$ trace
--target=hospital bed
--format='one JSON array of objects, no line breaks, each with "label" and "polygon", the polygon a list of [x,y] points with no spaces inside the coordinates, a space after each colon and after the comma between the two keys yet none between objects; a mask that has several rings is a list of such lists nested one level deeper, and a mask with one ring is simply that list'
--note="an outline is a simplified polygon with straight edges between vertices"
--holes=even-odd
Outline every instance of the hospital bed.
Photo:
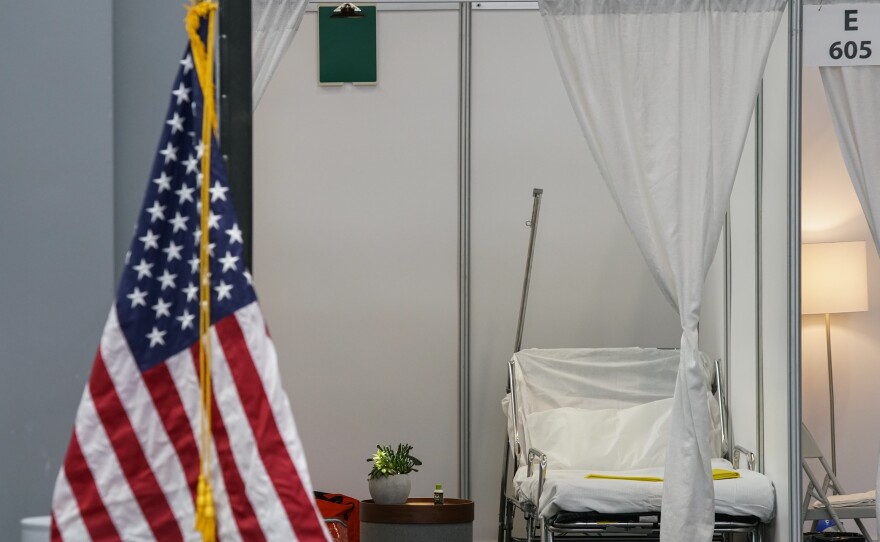
[{"label": "hospital bed", "polygon": [[[659,540],[666,443],[680,356],[678,350],[650,348],[560,349],[521,349],[525,315],[542,191],[535,188],[531,219],[526,223],[531,229],[513,358],[508,363],[508,386],[502,404],[507,417],[507,439],[503,461],[498,536],[499,542],[539,539],[544,542],[579,540]],[[714,481],[716,515],[713,540],[727,540],[737,532],[754,541],[758,540],[760,526],[771,521],[775,513],[775,489],[768,478],[755,471],[756,455],[733,442],[721,362],[701,354],[707,389],[706,399],[711,421],[712,467],[720,479]],[[525,519],[525,536],[514,536],[514,519],[518,513]],[[745,454],[748,468],[740,470],[739,459]]]},{"label": "hospital bed", "polygon": [[[616,349],[527,349],[515,354],[509,364],[510,391],[503,403],[508,419],[508,434],[514,461],[512,472],[505,472],[503,513],[499,541],[522,540],[513,536],[513,519],[518,512],[526,519],[526,541],[539,538],[543,541],[582,539],[645,540],[659,537],[663,470],[666,440],[679,359],[678,350],[620,348]],[[715,480],[716,540],[733,533],[744,533],[753,538],[760,525],[771,521],[775,510],[775,491],[769,479],[754,470],[754,454],[731,444],[721,364],[702,356],[708,387],[707,402],[712,420],[712,469],[719,469],[719,475],[737,477]],[[738,469],[738,458],[745,452],[750,468]]]}]

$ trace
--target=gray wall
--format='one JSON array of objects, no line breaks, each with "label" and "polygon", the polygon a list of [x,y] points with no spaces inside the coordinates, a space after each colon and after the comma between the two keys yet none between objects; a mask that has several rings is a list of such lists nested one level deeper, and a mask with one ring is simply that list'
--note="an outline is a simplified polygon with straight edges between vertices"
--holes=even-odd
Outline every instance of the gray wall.
[{"label": "gray wall", "polygon": [[180,1],[116,0],[113,4],[113,81],[114,103],[113,117],[114,187],[114,246],[115,278],[121,271],[124,256],[129,247],[137,213],[140,208],[158,142],[175,72],[187,41],[183,25],[185,12]]},{"label": "gray wall", "polygon": [[48,514],[53,486],[71,433],[74,415],[94,357],[147,180],[175,70],[186,41],[182,23],[184,11],[179,2],[90,0],[56,3],[0,0],[0,237],[0,364],[5,372],[0,382],[0,540],[17,539],[20,517]]},{"label": "gray wall", "polygon": [[0,540],[16,540],[21,516],[48,514],[52,489],[71,431],[75,409],[90,369],[113,293],[112,59],[111,0],[83,0],[76,2],[34,2],[3,0],[0,4],[0,205],[0,362],[3,373],[0,382]]}]

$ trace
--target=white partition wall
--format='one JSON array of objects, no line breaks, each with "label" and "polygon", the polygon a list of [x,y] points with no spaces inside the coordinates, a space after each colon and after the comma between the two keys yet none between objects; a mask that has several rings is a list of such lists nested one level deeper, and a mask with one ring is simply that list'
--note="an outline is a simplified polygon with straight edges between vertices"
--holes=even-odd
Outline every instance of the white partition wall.
[{"label": "white partition wall", "polygon": [[[788,147],[789,143],[788,94],[789,42],[787,12],[772,46],[763,81],[762,115],[758,127],[754,117],[731,199],[730,215],[729,264],[731,296],[729,310],[730,385],[731,389],[730,405],[736,443],[761,454],[759,465],[775,485],[777,500],[776,520],[766,531],[765,540],[786,542],[799,536],[800,529],[793,528],[790,503],[797,489],[790,478],[791,463],[790,454],[792,434],[789,424],[790,384],[789,339],[791,331],[789,317],[789,204]],[[759,171],[755,170],[758,132],[761,138],[761,166]],[[759,376],[763,377],[762,405],[760,409],[757,385]]]},{"label": "white partition wall", "polygon": [[292,404],[316,489],[367,498],[368,457],[379,443],[409,442],[425,465],[413,479],[414,495],[430,495],[434,483],[443,483],[450,496],[457,496],[458,462],[457,278],[458,146],[457,15],[456,11],[381,12],[377,20],[379,84],[374,87],[320,87],[317,83],[317,14],[308,13],[255,114],[254,175],[255,285],[279,353],[282,376]]},{"label": "white partition wall", "polygon": [[[459,497],[458,250],[458,13],[456,9],[379,10],[377,27],[379,84],[374,87],[320,87],[317,83],[317,19],[309,12],[255,115],[255,278],[263,307],[279,351],[283,375],[307,453],[315,488],[367,498],[367,458],[376,443],[410,441],[425,465],[415,477],[413,495],[428,496],[435,481],[443,483],[448,496]],[[471,137],[470,496],[476,502],[475,541],[495,540],[505,425],[500,405],[513,344],[528,241],[532,187],[544,188],[523,347],[679,345],[679,320],[657,287],[594,164],[569,103],[538,12],[533,9],[485,9],[475,6],[472,21]],[[765,76],[764,159],[764,374],[766,385],[766,469],[777,488],[779,520],[766,540],[789,541],[787,234],[787,25],[782,23]],[[756,154],[754,125],[747,141],[733,195],[729,260],[721,245],[706,288],[701,345],[712,356],[730,355],[731,404],[738,442],[757,451],[756,370]],[[725,267],[733,290],[725,307]]]},{"label": "white partition wall", "polygon": [[798,447],[799,426],[790,426],[790,385],[793,368],[790,363],[790,338],[797,330],[799,319],[790,320],[790,277],[789,272],[790,242],[789,222],[791,215],[789,192],[789,91],[788,87],[789,57],[789,35],[788,12],[786,12],[771,50],[765,74],[764,143],[762,209],[762,256],[763,260],[762,311],[763,372],[765,387],[764,413],[765,456],[764,460],[765,472],[775,484],[777,499],[777,517],[771,530],[771,539],[780,542],[797,539],[801,530],[792,516],[790,502],[799,500],[799,487],[791,475],[792,469],[799,473],[799,464],[793,464],[790,455],[793,448]]},{"label": "white partition wall", "polygon": [[757,178],[755,165],[756,155],[756,118],[753,116],[736,181],[731,195],[728,238],[730,290],[729,307],[729,387],[732,392],[729,398],[735,443],[759,453],[756,380],[758,360],[758,336],[756,322],[758,301],[757,296],[757,239],[756,186]]}]

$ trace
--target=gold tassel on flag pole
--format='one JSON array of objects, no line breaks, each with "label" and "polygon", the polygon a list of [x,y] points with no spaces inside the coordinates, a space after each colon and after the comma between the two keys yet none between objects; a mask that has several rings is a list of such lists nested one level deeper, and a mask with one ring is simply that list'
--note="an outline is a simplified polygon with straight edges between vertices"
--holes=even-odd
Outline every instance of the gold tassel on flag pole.
[{"label": "gold tassel on flag pole", "polygon": [[[216,518],[211,481],[211,422],[212,404],[210,316],[209,232],[211,161],[212,136],[217,127],[217,122],[214,99],[214,53],[216,34],[216,13],[218,6],[215,2],[200,1],[189,6],[185,21],[191,44],[192,54],[203,96],[203,117],[201,139],[203,151],[201,162],[202,181],[201,185],[200,280],[200,326],[199,371],[201,396],[200,401],[200,470],[196,495],[196,511],[195,530],[201,533],[203,542],[216,542]],[[206,43],[202,41],[199,32],[202,19],[207,19],[208,29]]]}]

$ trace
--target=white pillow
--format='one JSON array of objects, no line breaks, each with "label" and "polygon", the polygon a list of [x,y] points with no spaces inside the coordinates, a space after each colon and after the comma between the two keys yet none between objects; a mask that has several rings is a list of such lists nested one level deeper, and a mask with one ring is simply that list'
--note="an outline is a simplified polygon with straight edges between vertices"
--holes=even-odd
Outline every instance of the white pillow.
[{"label": "white pillow", "polygon": [[670,398],[623,409],[590,410],[566,407],[533,413],[526,418],[529,445],[547,454],[549,468],[564,470],[628,470],[664,466],[668,435],[668,426],[674,399]]}]

